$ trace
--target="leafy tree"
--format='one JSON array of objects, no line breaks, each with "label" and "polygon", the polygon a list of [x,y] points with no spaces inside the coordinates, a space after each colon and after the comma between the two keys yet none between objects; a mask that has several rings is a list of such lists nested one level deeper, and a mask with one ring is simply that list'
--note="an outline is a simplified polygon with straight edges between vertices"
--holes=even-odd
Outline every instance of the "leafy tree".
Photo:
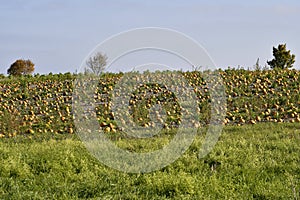
[{"label": "leafy tree", "polygon": [[267,62],[270,67],[274,69],[275,68],[285,69],[286,68],[292,68],[294,63],[295,63],[295,55],[294,55],[289,52],[291,51],[286,49],[286,44],[280,44],[279,43],[278,48],[273,47],[273,53],[274,59],[270,61]]},{"label": "leafy tree", "polygon": [[14,62],[7,71],[8,74],[11,75],[16,76],[27,75],[33,73],[35,68],[34,69],[34,64],[29,60],[25,60],[19,59]]},{"label": "leafy tree", "polygon": [[86,63],[87,67],[85,70],[85,72],[91,72],[97,75],[100,75],[104,70],[107,63],[107,57],[106,55],[99,52],[97,54],[92,57],[90,57]]}]

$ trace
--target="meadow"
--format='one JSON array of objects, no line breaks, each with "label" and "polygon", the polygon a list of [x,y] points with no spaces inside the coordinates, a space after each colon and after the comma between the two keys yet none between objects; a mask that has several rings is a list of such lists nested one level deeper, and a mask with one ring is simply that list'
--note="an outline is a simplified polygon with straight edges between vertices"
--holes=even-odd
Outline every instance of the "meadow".
[{"label": "meadow", "polygon": [[[179,72],[188,82],[189,88],[196,94],[198,105],[196,109],[202,113],[190,123],[198,129],[197,136],[190,147],[180,158],[170,165],[154,172],[136,174],[119,172],[104,165],[91,155],[76,134],[75,115],[72,104],[79,99],[74,99],[74,81],[79,76],[70,73],[0,78],[0,199],[173,199],[300,199],[300,191],[300,72],[296,70],[270,70],[256,71],[229,69],[218,72],[223,81],[226,97],[226,107],[219,108],[225,113],[222,123],[224,127],[222,133],[212,152],[203,158],[197,158],[199,153],[213,109],[208,86],[200,72]],[[169,143],[182,121],[184,110],[179,105],[175,96],[163,85],[155,84],[140,84],[132,94],[128,102],[131,118],[129,123],[135,123],[144,128],[156,126],[152,122],[153,118],[162,126],[162,133],[150,139],[140,139],[128,137],[114,119],[119,114],[111,110],[111,102],[115,94],[111,94],[119,80],[126,75],[107,73],[98,78],[97,90],[94,95],[95,116],[105,134],[118,146],[132,152],[154,151]],[[152,106],[159,104],[163,111],[159,111],[152,117],[148,111]],[[164,72],[164,76],[171,77],[171,72]]]},{"label": "meadow", "polygon": [[[52,134],[41,134],[32,138],[17,136],[13,138],[2,138],[0,148],[1,161],[0,166],[0,199],[7,199],[300,199],[300,123],[295,123],[262,123],[254,125],[234,126],[226,126],[218,142],[212,152],[204,158],[198,159],[198,154],[206,130],[199,129],[199,133],[188,151],[172,164],[160,170],[149,173],[132,174],[120,172],[111,168],[107,167],[91,156],[82,143],[75,135],[61,135],[54,138]],[[130,149],[139,151],[139,146],[131,145]],[[122,147],[127,148],[123,141],[117,141]]]}]

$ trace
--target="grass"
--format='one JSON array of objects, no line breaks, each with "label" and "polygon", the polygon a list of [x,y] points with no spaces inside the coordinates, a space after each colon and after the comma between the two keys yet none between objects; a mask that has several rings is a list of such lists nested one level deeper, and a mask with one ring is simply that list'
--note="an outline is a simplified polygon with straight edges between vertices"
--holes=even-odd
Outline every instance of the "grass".
[{"label": "grass", "polygon": [[[82,143],[75,135],[56,135],[53,139],[53,135],[47,134],[36,136],[31,138],[19,136],[12,138],[1,138],[0,143],[0,199],[300,199],[300,123],[262,123],[257,125],[233,126],[225,126],[218,142],[212,152],[204,158],[197,158],[205,132],[200,129],[199,134],[187,152],[179,159],[172,164],[160,170],[144,174],[132,174],[120,172],[105,166],[91,156]],[[141,143],[145,143],[144,146],[151,149],[146,140],[137,144],[130,142],[130,149],[140,151]],[[126,141],[114,141],[120,146],[126,148]],[[156,147],[166,140],[159,140],[153,148],[158,148]]]}]

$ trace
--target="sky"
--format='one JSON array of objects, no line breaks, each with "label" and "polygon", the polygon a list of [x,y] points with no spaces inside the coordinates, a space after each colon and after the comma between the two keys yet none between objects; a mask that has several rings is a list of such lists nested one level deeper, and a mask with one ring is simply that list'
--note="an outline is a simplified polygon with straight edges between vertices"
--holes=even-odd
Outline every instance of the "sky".
[{"label": "sky", "polygon": [[10,65],[17,59],[30,59],[35,65],[35,73],[45,74],[51,72],[56,73],[75,72],[89,53],[100,43],[111,36],[130,29],[146,27],[161,27],[176,30],[192,38],[204,47],[218,68],[237,67],[252,68],[259,57],[262,67],[272,58],[272,47],[285,42],[289,50],[296,55],[295,68],[300,69],[300,28],[299,24],[300,16],[300,1],[296,0],[281,1],[277,0],[254,0],[250,1],[230,0],[212,0],[208,1],[196,0],[174,0],[170,1],[162,0],[112,0],[108,1],[98,0],[0,0],[0,73],[5,74]]}]

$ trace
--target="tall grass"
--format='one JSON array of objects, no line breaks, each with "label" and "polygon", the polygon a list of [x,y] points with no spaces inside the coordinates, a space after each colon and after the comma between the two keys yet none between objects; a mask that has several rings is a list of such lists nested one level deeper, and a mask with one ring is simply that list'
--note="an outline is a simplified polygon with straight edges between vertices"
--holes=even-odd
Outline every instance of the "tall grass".
[{"label": "tall grass", "polygon": [[[105,166],[89,154],[80,140],[74,136],[63,136],[57,135],[53,140],[53,134],[42,134],[33,138],[18,136],[14,138],[1,138],[0,143],[0,199],[137,199],[267,199],[300,199],[300,123],[292,123],[277,124],[269,123],[262,123],[257,125],[231,126],[225,127],[219,140],[212,152],[204,158],[199,159],[198,155],[205,132],[201,128],[197,137],[187,152],[182,157],[172,164],[160,170],[144,174],[131,174],[120,172]],[[140,146],[131,141],[131,150],[140,151]],[[126,148],[126,141],[116,140],[117,145]],[[152,147],[144,143],[145,148],[149,150],[157,148],[154,142]]]}]

